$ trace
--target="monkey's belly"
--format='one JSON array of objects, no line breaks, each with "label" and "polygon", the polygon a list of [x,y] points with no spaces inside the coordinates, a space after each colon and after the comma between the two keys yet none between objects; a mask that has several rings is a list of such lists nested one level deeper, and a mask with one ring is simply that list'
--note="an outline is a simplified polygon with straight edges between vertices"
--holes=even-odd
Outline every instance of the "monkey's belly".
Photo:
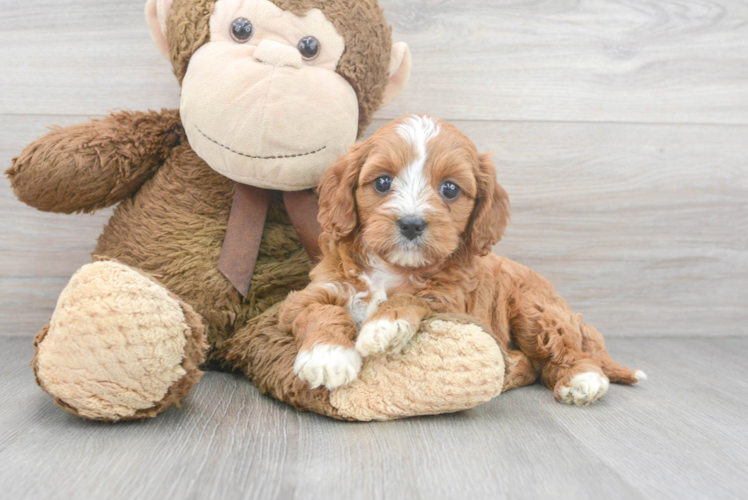
[{"label": "monkey's belly", "polygon": [[175,158],[167,163],[136,195],[119,206],[100,237],[94,254],[113,258],[152,275],[177,296],[195,308],[206,320],[208,340],[211,346],[219,350],[222,343],[250,319],[286,297],[289,292],[306,286],[311,265],[280,202],[275,198],[269,212],[248,297],[244,300],[217,268],[230,210],[234,183],[211,171],[197,156],[175,152]]}]

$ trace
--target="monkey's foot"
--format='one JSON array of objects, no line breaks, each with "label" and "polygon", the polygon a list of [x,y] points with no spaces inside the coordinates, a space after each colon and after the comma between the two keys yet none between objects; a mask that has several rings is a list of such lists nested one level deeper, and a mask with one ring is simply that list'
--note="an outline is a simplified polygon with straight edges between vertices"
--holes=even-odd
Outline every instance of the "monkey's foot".
[{"label": "monkey's foot", "polygon": [[201,317],[161,285],[143,273],[115,261],[98,261],[83,267],[75,274],[61,295],[49,325],[38,334],[35,340],[36,351],[32,364],[39,384],[61,406],[72,413],[89,419],[109,421],[128,420],[152,417],[179,402],[202,376],[199,366],[204,360],[205,347]]}]

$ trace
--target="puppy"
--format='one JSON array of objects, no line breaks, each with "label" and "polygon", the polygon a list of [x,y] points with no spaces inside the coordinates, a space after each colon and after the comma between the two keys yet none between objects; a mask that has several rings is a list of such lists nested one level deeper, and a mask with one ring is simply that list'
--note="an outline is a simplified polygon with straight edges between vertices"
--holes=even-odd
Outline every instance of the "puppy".
[{"label": "puppy", "polygon": [[435,312],[467,313],[485,325],[507,355],[506,390],[533,383],[539,377],[561,403],[587,405],[604,395],[611,381],[630,385],[646,375],[619,365],[608,356],[601,334],[571,310],[545,279],[524,266],[490,253],[503,234],[509,218],[509,200],[499,183],[489,154],[479,154],[474,144],[453,125],[432,117],[410,115],[382,127],[369,140],[357,145],[328,169],[319,187],[323,259],[311,273],[312,283],[304,290],[289,295],[280,312],[280,327],[295,334],[299,349],[294,369],[298,376],[316,387],[338,388],[356,379],[365,356],[400,352],[418,330],[422,320]]}]

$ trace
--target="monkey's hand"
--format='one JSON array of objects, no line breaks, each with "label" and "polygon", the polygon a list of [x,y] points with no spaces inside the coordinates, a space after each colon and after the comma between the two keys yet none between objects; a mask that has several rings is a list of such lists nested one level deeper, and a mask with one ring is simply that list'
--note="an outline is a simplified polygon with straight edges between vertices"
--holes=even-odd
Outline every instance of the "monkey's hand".
[{"label": "monkey's hand", "polygon": [[178,110],[164,110],[160,112],[120,112],[87,124],[55,129],[26,148],[6,172],[16,195],[23,202],[42,211],[70,213],[77,212],[91,212],[114,204],[133,194],[161,165],[175,146],[184,138]]}]

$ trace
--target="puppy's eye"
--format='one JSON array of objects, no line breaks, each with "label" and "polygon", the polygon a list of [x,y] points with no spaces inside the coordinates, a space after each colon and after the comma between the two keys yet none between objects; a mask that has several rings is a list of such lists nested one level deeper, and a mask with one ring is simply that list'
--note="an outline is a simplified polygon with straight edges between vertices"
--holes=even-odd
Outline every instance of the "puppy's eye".
[{"label": "puppy's eye", "polygon": [[391,190],[392,182],[392,178],[387,176],[382,177],[378,178],[374,181],[374,187],[377,192],[381,194],[385,194]]},{"label": "puppy's eye", "polygon": [[461,189],[457,185],[453,183],[448,181],[448,182],[443,183],[440,189],[440,194],[448,200],[454,200],[461,194]]},{"label": "puppy's eye", "polygon": [[320,43],[318,39],[312,36],[308,36],[301,39],[298,44],[298,49],[302,56],[304,60],[309,61],[313,60],[319,55],[320,51]]},{"label": "puppy's eye", "polygon": [[245,43],[251,39],[254,32],[253,25],[249,19],[241,17],[243,18],[238,18],[233,21],[231,26],[230,33],[233,40],[239,43]]}]

